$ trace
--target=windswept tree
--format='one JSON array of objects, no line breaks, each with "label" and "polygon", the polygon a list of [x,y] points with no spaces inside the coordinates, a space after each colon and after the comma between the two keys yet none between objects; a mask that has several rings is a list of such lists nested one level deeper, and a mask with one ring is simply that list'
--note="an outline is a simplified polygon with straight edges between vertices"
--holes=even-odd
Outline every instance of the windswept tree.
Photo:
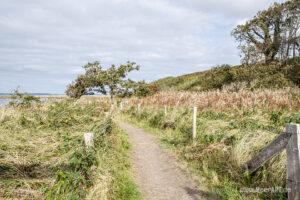
[{"label": "windswept tree", "polygon": [[128,62],[117,67],[113,65],[107,69],[103,69],[100,62],[96,61],[92,63],[89,63],[84,66],[85,72],[83,75],[79,75],[74,82],[67,87],[66,94],[73,98],[79,98],[83,95],[90,91],[94,91],[106,95],[108,93],[113,101],[114,96],[120,94],[124,93],[125,89],[124,89],[127,85],[126,91],[129,90],[128,86],[132,82],[130,79],[126,78],[129,72],[136,70],[139,70],[139,66],[133,62]]},{"label": "windswept tree", "polygon": [[300,30],[299,31],[300,13],[300,0],[291,0],[281,4],[275,3],[266,10],[258,12],[252,19],[247,21],[245,24],[239,25],[232,31],[232,34],[239,43],[244,63],[253,63],[264,60],[266,63],[276,60],[274,59],[285,60],[292,57],[293,58],[297,56],[297,50],[300,54],[299,48]]},{"label": "windswept tree", "polygon": [[67,96],[71,97],[72,98],[79,98],[83,95],[87,93],[86,87],[86,83],[85,80],[86,80],[84,75],[81,75],[76,78],[76,79],[72,84],[68,85],[66,92]]}]

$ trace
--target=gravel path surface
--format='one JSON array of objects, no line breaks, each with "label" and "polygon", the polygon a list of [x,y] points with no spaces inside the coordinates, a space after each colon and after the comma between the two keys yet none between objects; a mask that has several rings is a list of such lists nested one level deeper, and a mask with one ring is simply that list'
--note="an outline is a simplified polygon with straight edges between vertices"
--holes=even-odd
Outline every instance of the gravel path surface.
[{"label": "gravel path surface", "polygon": [[122,129],[126,131],[129,136],[129,139],[132,145],[132,151],[133,169],[135,176],[135,180],[141,191],[145,200],[194,200],[207,199],[200,196],[200,192],[195,185],[184,173],[177,165],[175,160],[157,144],[155,142],[152,136],[144,131],[121,121],[119,124]]}]

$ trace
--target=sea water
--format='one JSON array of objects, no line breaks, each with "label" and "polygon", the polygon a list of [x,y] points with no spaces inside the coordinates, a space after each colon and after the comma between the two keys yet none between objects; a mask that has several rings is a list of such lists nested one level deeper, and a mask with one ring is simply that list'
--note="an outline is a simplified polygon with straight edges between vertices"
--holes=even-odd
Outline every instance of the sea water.
[{"label": "sea water", "polygon": [[2,99],[0,97],[0,107],[3,106],[4,106],[9,103],[10,99],[6,98]]}]

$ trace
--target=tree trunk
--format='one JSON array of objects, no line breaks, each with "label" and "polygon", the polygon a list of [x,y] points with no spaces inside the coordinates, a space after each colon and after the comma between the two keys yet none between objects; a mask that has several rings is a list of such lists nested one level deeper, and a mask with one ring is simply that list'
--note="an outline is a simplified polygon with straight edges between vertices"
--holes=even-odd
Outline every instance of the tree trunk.
[{"label": "tree trunk", "polygon": [[265,59],[265,63],[269,63],[275,60],[276,53],[272,52],[264,52]]}]

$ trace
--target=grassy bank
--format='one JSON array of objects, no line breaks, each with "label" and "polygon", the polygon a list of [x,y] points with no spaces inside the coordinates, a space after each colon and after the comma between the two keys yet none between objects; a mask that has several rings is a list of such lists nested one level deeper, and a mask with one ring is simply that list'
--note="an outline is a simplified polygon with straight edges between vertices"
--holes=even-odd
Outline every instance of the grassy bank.
[{"label": "grassy bank", "polygon": [[253,65],[242,65],[234,66],[224,65],[212,68],[212,69],[180,76],[163,78],[152,83],[156,85],[162,90],[192,91],[206,91],[216,89],[220,89],[223,87],[231,87],[231,89],[237,90],[246,88],[252,90],[263,88],[271,88],[276,89],[291,86],[300,85],[300,71],[299,58],[284,64],[276,62],[265,64],[260,63]]},{"label": "grassy bank", "polygon": [[[0,199],[139,199],[139,193],[131,178],[129,170],[130,166],[129,160],[127,155],[129,146],[126,135],[121,132],[109,117],[105,117],[106,106],[94,101],[89,103],[64,100],[57,103],[50,103],[32,106],[28,108],[14,107],[10,107],[0,110]],[[95,136],[95,145],[93,149],[87,150],[83,144],[83,134],[86,132],[94,132]]]},{"label": "grassy bank", "polygon": [[[138,114],[136,106],[129,107],[124,111],[126,118],[139,125],[148,128],[153,131],[163,144],[169,148],[180,158],[186,162],[193,172],[206,179],[200,184],[206,184],[207,189],[215,193],[222,199],[286,199],[285,187],[286,171],[285,164],[286,160],[286,156],[284,152],[269,161],[254,174],[247,174],[242,167],[244,163],[250,159],[268,143],[274,139],[283,129],[285,123],[300,123],[299,90],[294,93],[287,92],[285,96],[281,91],[262,91],[255,93],[244,95],[237,93],[221,93],[214,97],[215,101],[210,104],[211,92],[198,94],[184,93],[179,93],[176,95],[166,95],[159,98],[149,97],[140,100],[134,99],[128,100],[135,105],[139,102],[142,103],[141,110]],[[199,109],[197,120],[197,139],[193,142],[191,138],[192,128],[192,112],[191,107],[192,103],[198,105]],[[247,193],[248,188],[269,188],[278,187],[283,188],[273,192]],[[164,104],[168,106],[167,116],[164,112]],[[261,104],[252,104],[252,100],[261,102]]]}]

